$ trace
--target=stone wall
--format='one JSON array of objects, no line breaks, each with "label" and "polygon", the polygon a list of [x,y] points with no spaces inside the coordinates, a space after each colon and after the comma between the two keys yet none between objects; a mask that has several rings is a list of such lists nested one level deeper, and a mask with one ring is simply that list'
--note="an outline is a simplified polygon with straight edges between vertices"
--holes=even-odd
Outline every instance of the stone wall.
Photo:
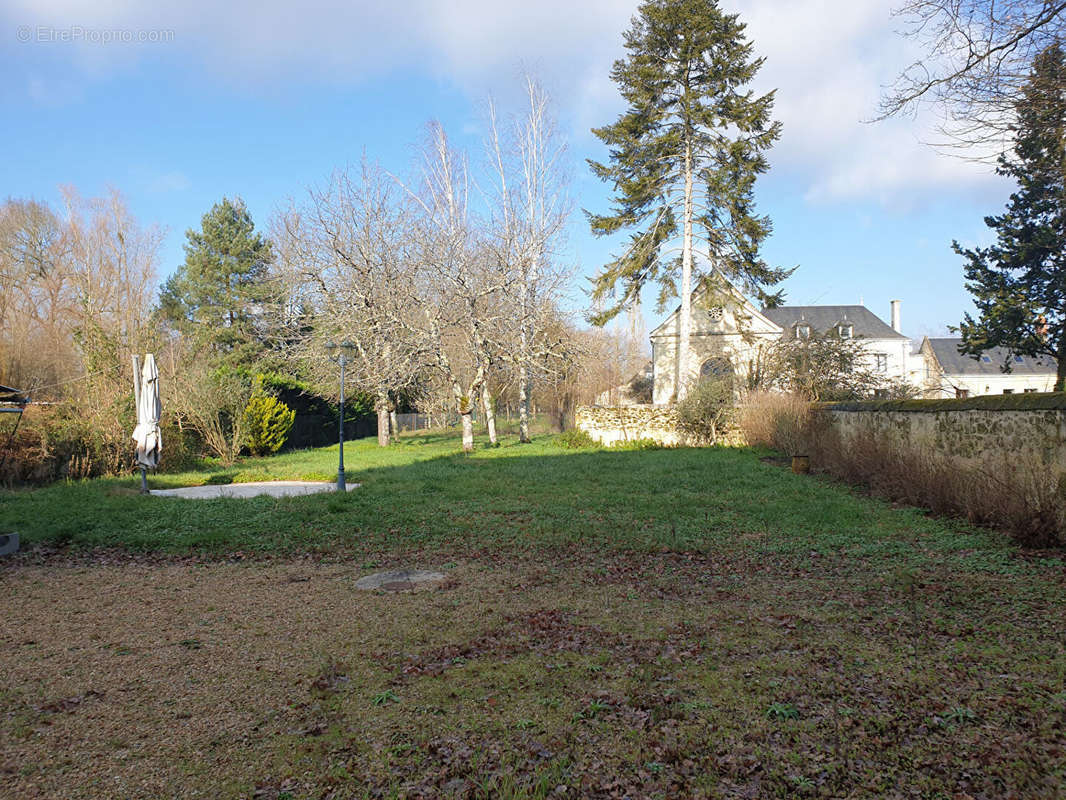
[{"label": "stone wall", "polygon": [[941,454],[975,462],[1003,456],[1032,459],[1066,475],[1066,409],[990,409],[974,408],[923,410],[852,409],[829,406],[824,409],[835,426],[846,438],[863,431],[886,436],[896,441]]},{"label": "stone wall", "polygon": [[684,438],[676,428],[676,410],[670,406],[640,405],[636,406],[588,406],[578,407],[575,413],[576,426],[604,445],[611,446],[618,443],[646,439],[654,440],[665,446],[673,446],[684,444]]},{"label": "stone wall", "polygon": [[[633,405],[629,406],[586,406],[577,408],[575,415],[576,426],[605,446],[640,440],[652,440],[667,447],[699,444],[691,441],[677,429],[676,407],[664,405]],[[742,446],[745,438],[738,428],[731,428],[720,432],[719,444],[731,446]]]}]

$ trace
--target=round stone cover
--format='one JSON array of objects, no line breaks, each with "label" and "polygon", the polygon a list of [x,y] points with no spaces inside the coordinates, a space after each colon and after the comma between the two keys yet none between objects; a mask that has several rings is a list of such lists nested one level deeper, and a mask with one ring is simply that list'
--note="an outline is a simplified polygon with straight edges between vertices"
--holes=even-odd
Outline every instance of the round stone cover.
[{"label": "round stone cover", "polygon": [[414,589],[420,584],[443,581],[446,577],[443,573],[420,570],[398,570],[378,573],[366,576],[356,581],[355,588],[365,590],[405,591]]}]

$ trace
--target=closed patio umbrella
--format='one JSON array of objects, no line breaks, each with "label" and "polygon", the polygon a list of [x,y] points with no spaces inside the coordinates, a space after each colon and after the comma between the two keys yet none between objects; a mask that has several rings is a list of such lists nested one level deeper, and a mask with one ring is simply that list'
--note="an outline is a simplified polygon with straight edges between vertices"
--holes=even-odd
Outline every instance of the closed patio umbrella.
[{"label": "closed patio umbrella", "polygon": [[137,401],[138,421],[132,437],[136,443],[136,460],[141,469],[142,483],[142,493],[147,493],[146,469],[158,467],[162,445],[159,424],[161,416],[161,404],[159,390],[159,375],[153,354],[147,354],[141,372]]}]

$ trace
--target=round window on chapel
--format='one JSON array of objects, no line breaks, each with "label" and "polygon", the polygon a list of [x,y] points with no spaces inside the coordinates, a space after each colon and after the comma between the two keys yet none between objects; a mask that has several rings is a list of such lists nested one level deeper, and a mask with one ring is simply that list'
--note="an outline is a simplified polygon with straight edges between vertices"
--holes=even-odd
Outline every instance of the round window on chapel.
[{"label": "round window on chapel", "polygon": [[724,316],[724,309],[720,306],[715,306],[710,308],[708,312],[709,316],[712,321],[717,322],[722,320]]}]

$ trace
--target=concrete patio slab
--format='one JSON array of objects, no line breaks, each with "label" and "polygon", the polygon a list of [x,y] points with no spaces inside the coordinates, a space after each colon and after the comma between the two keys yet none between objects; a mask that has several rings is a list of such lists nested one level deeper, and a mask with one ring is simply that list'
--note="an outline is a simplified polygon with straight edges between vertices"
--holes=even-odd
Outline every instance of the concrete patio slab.
[{"label": "concrete patio slab", "polygon": [[[277,497],[307,495],[335,491],[337,485],[333,482],[275,481],[207,485],[161,490],[150,490],[151,495],[192,499],[247,498],[265,495]],[[346,487],[349,492],[359,487],[359,483],[347,483]]]}]

